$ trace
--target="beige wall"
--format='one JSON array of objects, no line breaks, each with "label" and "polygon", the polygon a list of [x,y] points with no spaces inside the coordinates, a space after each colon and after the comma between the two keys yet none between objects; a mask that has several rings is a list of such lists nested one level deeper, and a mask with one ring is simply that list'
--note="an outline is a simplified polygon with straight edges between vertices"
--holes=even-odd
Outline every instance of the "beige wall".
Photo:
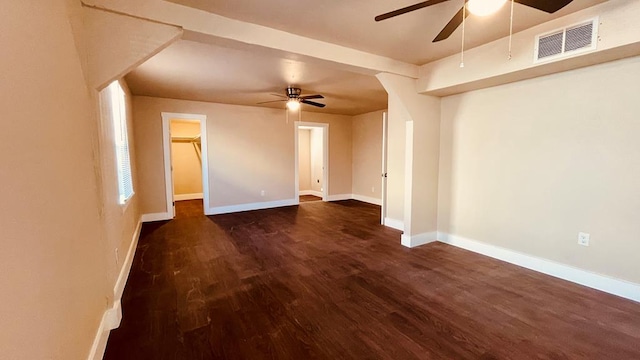
[{"label": "beige wall", "polygon": [[[161,112],[171,112],[207,115],[209,184],[210,206],[215,207],[289,199],[294,199],[294,142],[293,122],[286,123],[284,111],[272,109],[146,97],[134,97],[134,113],[137,133],[145,135],[137,138],[138,162],[146,167],[140,170],[143,213],[157,213],[166,211],[162,141]],[[261,190],[265,190],[265,195],[261,196]]]},{"label": "beige wall", "polygon": [[311,190],[311,166],[310,143],[310,129],[300,129],[299,132],[298,138],[299,154],[298,152],[299,160],[299,165],[298,169],[299,173],[299,191]]},{"label": "beige wall", "polygon": [[[195,143],[176,142],[172,142],[171,146],[173,171],[173,178],[174,194],[178,195],[187,194],[200,194],[203,192],[202,183],[202,178],[201,161],[195,147]],[[188,137],[193,138],[200,135],[201,130],[199,122],[188,122],[177,120],[171,120],[170,124],[172,137]]]},{"label": "beige wall", "polygon": [[381,199],[381,176],[382,154],[383,111],[378,111],[355,116],[352,118],[353,135],[352,152],[353,159],[352,168],[352,193],[377,199]]},{"label": "beige wall", "polygon": [[0,331],[0,359],[83,359],[87,357],[104,311],[112,304],[115,281],[122,265],[115,262],[115,248],[127,248],[134,228],[137,209],[134,200],[126,211],[116,215],[117,192],[113,193],[113,157],[106,151],[111,130],[100,122],[97,92],[87,88],[77,45],[82,46],[84,42],[74,37],[70,23],[79,24],[80,4],[76,2],[55,0],[43,2],[8,2],[3,4],[0,16],[3,55],[0,59],[0,72],[4,75],[0,87],[0,103],[7,119],[20,119],[2,122],[0,134],[0,161],[3,170],[0,179],[0,195],[4,202],[0,209],[0,226],[2,230],[3,248],[0,258],[0,299],[4,309],[0,315],[3,325]]},{"label": "beige wall", "polygon": [[133,96],[133,103],[134,131],[135,137],[136,162],[138,165],[138,182],[140,186],[137,192],[139,196],[140,206],[141,213],[146,214],[167,212],[166,201],[163,147],[162,135],[162,123],[161,112],[170,110],[160,110],[161,108],[149,111],[149,104],[162,100],[158,99]]},{"label": "beige wall", "polygon": [[[284,110],[157,98],[135,96],[134,101],[135,134],[145,134],[136,138],[137,161],[139,165],[139,172],[142,213],[157,213],[166,211],[164,188],[161,112],[203,114],[207,116],[207,120],[210,191],[210,207],[216,207],[293,199],[295,195],[294,138],[294,124],[291,118],[287,124]],[[351,193],[351,124],[349,116],[302,113],[302,121],[329,123],[330,141],[330,194]],[[261,196],[262,189],[266,195]]]},{"label": "beige wall", "polygon": [[[637,142],[640,131],[640,57],[445,98],[442,103],[441,153],[438,230],[634,282],[640,284],[637,257],[640,252],[640,229],[638,219],[640,204],[638,185],[640,181],[640,147]],[[579,231],[591,233],[591,247],[583,247],[576,244]]]}]

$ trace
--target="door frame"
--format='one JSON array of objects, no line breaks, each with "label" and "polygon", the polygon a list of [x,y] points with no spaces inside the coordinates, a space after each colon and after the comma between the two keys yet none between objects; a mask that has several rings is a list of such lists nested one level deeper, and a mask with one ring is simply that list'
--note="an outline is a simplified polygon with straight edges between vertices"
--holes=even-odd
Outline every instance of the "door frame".
[{"label": "door frame", "polygon": [[387,148],[388,126],[388,116],[386,111],[383,112],[382,133],[382,153],[381,176],[381,217],[380,221],[382,225],[385,225],[385,221],[387,210],[386,205],[387,207]]},{"label": "door frame", "polygon": [[203,192],[203,207],[205,215],[209,207],[209,187],[208,154],[207,127],[207,116],[202,114],[192,114],[182,113],[162,112],[163,146],[164,167],[165,191],[168,217],[171,219],[175,217],[175,209],[172,168],[171,149],[171,143],[170,124],[172,119],[196,120],[200,122],[201,140],[201,165]]},{"label": "door frame", "polygon": [[295,164],[294,167],[294,175],[295,184],[294,186],[296,203],[299,203],[299,192],[300,194],[299,185],[299,131],[301,127],[321,128],[323,137],[323,182],[322,201],[329,201],[329,128],[329,124],[325,123],[295,121],[294,124],[294,138],[295,154],[294,159]]}]

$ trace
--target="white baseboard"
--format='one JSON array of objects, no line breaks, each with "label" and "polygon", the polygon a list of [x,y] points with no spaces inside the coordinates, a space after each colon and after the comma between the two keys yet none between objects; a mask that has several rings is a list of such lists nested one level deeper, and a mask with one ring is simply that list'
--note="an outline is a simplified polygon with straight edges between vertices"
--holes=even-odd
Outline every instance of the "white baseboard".
[{"label": "white baseboard", "polygon": [[119,300],[114,303],[112,308],[106,310],[104,313],[88,358],[88,360],[102,360],[106,349],[106,347],[111,330],[117,328],[120,324],[122,316],[121,302]]},{"label": "white baseboard", "polygon": [[190,194],[174,194],[174,200],[177,201],[192,200],[203,199],[203,193],[192,193]]},{"label": "white baseboard", "polygon": [[385,217],[384,221],[384,225],[388,227],[390,227],[397,230],[404,231],[404,223],[402,220],[398,220],[387,217]]},{"label": "white baseboard", "polygon": [[172,218],[169,213],[164,212],[166,213],[159,213],[143,214],[140,221],[145,222],[162,221],[167,220],[171,220]]},{"label": "white baseboard", "polygon": [[337,194],[335,195],[329,195],[327,201],[335,201],[348,200],[352,199],[352,194]]},{"label": "white baseboard", "polygon": [[299,204],[299,199],[289,199],[283,200],[264,202],[234,205],[208,208],[205,214],[208,215],[214,215],[246,211],[256,210],[288,206],[297,205]]},{"label": "white baseboard", "polygon": [[381,199],[365,196],[364,195],[352,194],[352,199],[368,203],[380,206],[382,205],[382,203]]},{"label": "white baseboard", "polygon": [[105,313],[105,330],[110,331],[119,327],[122,319],[121,299],[117,299],[114,303],[112,308],[108,309]]},{"label": "white baseboard", "polygon": [[121,323],[122,316],[121,299],[116,299],[113,304],[112,307],[106,310],[103,315],[88,357],[88,360],[99,360],[103,359],[111,329],[116,329]]},{"label": "white baseboard", "polygon": [[111,320],[110,309],[104,312],[104,313],[95,338],[87,360],[99,360],[103,359],[104,354],[106,347],[110,331],[109,327]]},{"label": "white baseboard", "polygon": [[556,262],[488,244],[454,235],[443,233],[438,233],[438,238],[441,242],[468,250],[526,268],[585,286],[635,301],[640,303],[640,284],[630,282],[595,273]]},{"label": "white baseboard", "polygon": [[300,190],[299,193],[299,195],[310,195],[317,196],[322,198],[323,196],[322,192],[313,190]]},{"label": "white baseboard", "polygon": [[130,245],[120,271],[118,278],[114,287],[114,298],[116,301],[120,301],[130,272],[133,261],[139,238],[141,230],[142,224],[142,219],[140,219],[134,232],[132,238]]},{"label": "white baseboard", "polygon": [[141,230],[143,219],[142,215],[140,220],[139,220],[132,236],[132,240],[125,258],[114,288],[114,301],[112,307],[106,310],[103,315],[101,322],[96,334],[88,359],[91,360],[101,360],[104,355],[110,331],[119,327],[122,317],[121,299],[131,268],[138,242]]},{"label": "white baseboard", "polygon": [[435,232],[431,232],[423,233],[411,236],[406,234],[401,234],[401,243],[403,246],[411,248],[437,241],[438,241],[438,233],[434,231]]}]

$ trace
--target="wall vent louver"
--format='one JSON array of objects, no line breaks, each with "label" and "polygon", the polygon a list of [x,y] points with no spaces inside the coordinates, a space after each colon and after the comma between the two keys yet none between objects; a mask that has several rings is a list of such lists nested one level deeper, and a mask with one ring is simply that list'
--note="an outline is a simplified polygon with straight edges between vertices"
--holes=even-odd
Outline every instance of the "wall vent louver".
[{"label": "wall vent louver", "polygon": [[564,32],[563,31],[556,33],[552,34],[541,37],[538,40],[538,54],[537,59],[539,60],[543,58],[560,54],[563,52],[563,44]]},{"label": "wall vent louver", "polygon": [[598,17],[588,21],[577,24],[536,36],[534,56],[534,62],[548,61],[558,59],[575,55],[575,54],[595,50],[597,43],[597,35]]}]

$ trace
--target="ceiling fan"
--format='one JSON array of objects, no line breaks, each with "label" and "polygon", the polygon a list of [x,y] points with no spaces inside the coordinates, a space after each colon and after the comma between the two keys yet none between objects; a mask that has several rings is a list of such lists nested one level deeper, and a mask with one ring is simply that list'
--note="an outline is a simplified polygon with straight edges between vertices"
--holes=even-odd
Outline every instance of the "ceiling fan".
[{"label": "ceiling fan", "polygon": [[270,101],[260,102],[257,104],[262,104],[276,102],[286,102],[286,105],[289,110],[297,110],[301,104],[305,104],[321,108],[325,107],[327,105],[313,101],[309,101],[309,99],[322,99],[325,97],[319,94],[313,95],[309,95],[301,96],[301,89],[294,87],[287,87],[285,91],[286,95],[278,94],[270,94],[276,96],[281,97],[284,99]]},{"label": "ceiling fan", "polygon": [[[481,16],[493,13],[499,9],[507,0],[465,0],[465,4],[451,19],[434,39],[434,43],[447,39],[463,22],[463,18],[471,13]],[[513,0],[517,3],[527,6],[549,13],[553,13],[561,9],[573,1],[571,0]],[[429,0],[379,15],[374,18],[376,22],[384,20],[420,9],[441,3],[450,0]]]}]

